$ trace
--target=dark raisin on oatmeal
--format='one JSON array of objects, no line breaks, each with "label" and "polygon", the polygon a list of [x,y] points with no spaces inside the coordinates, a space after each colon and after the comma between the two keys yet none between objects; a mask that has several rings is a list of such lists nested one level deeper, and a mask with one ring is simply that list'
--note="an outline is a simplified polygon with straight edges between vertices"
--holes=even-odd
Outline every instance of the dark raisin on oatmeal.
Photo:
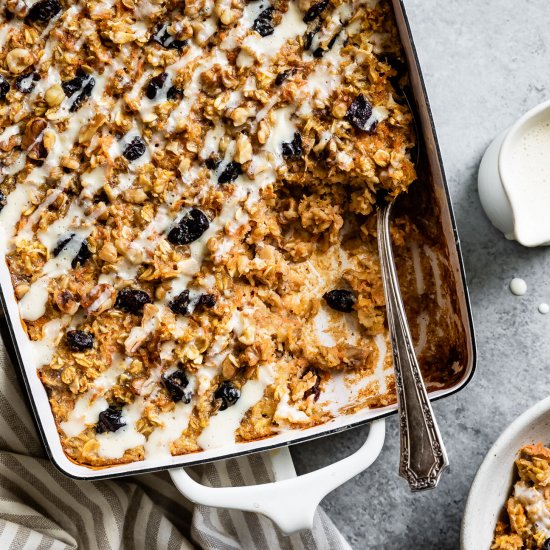
[{"label": "dark raisin on oatmeal", "polygon": [[164,72],[156,76],[150,80],[146,90],[146,95],[148,99],[154,100],[158,92],[164,85],[168,76],[168,74]]},{"label": "dark raisin on oatmeal", "polygon": [[40,0],[33,4],[29,10],[27,17],[30,22],[48,22],[61,11],[62,7],[58,0]]},{"label": "dark raisin on oatmeal", "polygon": [[107,432],[115,432],[119,429],[125,426],[127,424],[121,419],[122,411],[120,407],[109,406],[106,410],[99,413],[99,419],[96,425],[96,433],[100,434]]},{"label": "dark raisin on oatmeal", "polygon": [[1,75],[0,76],[0,100],[1,100],[5,99],[11,87],[8,81]]},{"label": "dark raisin on oatmeal", "polygon": [[221,400],[220,410],[222,411],[233,405],[237,402],[240,397],[240,391],[229,381],[223,381],[220,385],[216,390],[214,394],[215,399]]},{"label": "dark raisin on oatmeal", "polygon": [[170,100],[178,100],[182,98],[183,96],[183,90],[174,86],[172,86],[168,89],[167,94],[167,99]]},{"label": "dark raisin on oatmeal", "polygon": [[269,7],[261,12],[253,23],[252,29],[257,32],[263,37],[269,36],[274,33],[273,20],[272,22],[273,12],[273,8]]},{"label": "dark raisin on oatmeal", "polygon": [[212,294],[205,293],[200,296],[197,305],[199,307],[209,308],[207,309],[213,308],[216,304],[216,295]]},{"label": "dark raisin on oatmeal", "polygon": [[351,291],[347,290],[340,289],[336,289],[326,293],[323,296],[324,299],[331,308],[338,311],[348,313],[353,311],[353,307],[356,301],[355,297]]},{"label": "dark raisin on oatmeal", "polygon": [[241,164],[234,161],[230,161],[219,176],[218,181],[219,184],[225,184],[230,183],[236,180],[238,176],[242,174],[242,169]]},{"label": "dark raisin on oatmeal", "polygon": [[171,229],[167,236],[168,241],[175,245],[180,245],[189,244],[200,238],[209,227],[209,221],[205,214],[199,209],[193,208],[182,217],[178,224]]},{"label": "dark raisin on oatmeal", "polygon": [[296,160],[300,158],[303,153],[302,142],[302,138],[299,132],[295,132],[293,138],[292,142],[284,142],[282,145],[282,153],[285,158],[289,160]]},{"label": "dark raisin on oatmeal", "polygon": [[40,79],[40,75],[36,72],[30,72],[23,75],[18,76],[15,81],[15,85],[17,89],[22,93],[31,93],[34,89],[37,83]]},{"label": "dark raisin on oatmeal", "polygon": [[369,132],[372,131],[376,123],[371,119],[373,111],[372,109],[372,105],[363,94],[359,94],[350,105],[346,114],[346,119],[356,128],[360,130]]},{"label": "dark raisin on oatmeal", "polygon": [[302,20],[306,23],[308,23],[318,18],[321,14],[327,7],[329,3],[329,0],[322,0],[317,3],[312,5],[307,11]]},{"label": "dark raisin on oatmeal", "polygon": [[136,135],[132,140],[124,149],[122,154],[127,160],[132,161],[136,160],[145,154],[146,150],[146,145],[142,138]]},{"label": "dark raisin on oatmeal", "polygon": [[115,308],[131,313],[138,314],[142,312],[144,306],[152,302],[151,298],[148,293],[142,290],[128,288],[124,288],[118,292],[115,304]]},{"label": "dark raisin on oatmeal", "polygon": [[75,77],[67,81],[62,82],[61,86],[66,96],[70,97],[81,89],[85,80],[89,77],[81,68],[77,69]]},{"label": "dark raisin on oatmeal", "polygon": [[94,337],[93,333],[81,330],[69,330],[66,335],[66,341],[68,346],[71,351],[76,352],[81,352],[93,348],[94,342]]},{"label": "dark raisin on oatmeal", "polygon": [[173,35],[168,32],[168,23],[164,23],[157,26],[151,38],[155,42],[163,47],[168,49],[172,49],[181,50],[187,45],[188,41],[186,40],[180,40],[176,39]]},{"label": "dark raisin on oatmeal", "polygon": [[84,240],[77,254],[73,259],[70,266],[74,269],[78,266],[84,265],[87,260],[92,256],[92,254],[88,247],[88,244],[86,240]]},{"label": "dark raisin on oatmeal", "polygon": [[81,92],[76,98],[71,106],[68,111],[72,113],[78,111],[84,102],[91,97],[93,89],[95,85],[95,79],[91,76],[84,85]]},{"label": "dark raisin on oatmeal", "polygon": [[184,390],[188,386],[189,382],[185,373],[181,370],[177,370],[168,375],[162,375],[162,381],[173,402],[179,402],[183,400],[186,403],[190,403],[192,394],[191,393]]},{"label": "dark raisin on oatmeal", "polygon": [[168,304],[168,306],[174,313],[182,315],[187,315],[189,312],[189,306],[191,301],[189,296],[190,294],[189,290],[186,289],[180,293],[177,297],[173,298]]}]

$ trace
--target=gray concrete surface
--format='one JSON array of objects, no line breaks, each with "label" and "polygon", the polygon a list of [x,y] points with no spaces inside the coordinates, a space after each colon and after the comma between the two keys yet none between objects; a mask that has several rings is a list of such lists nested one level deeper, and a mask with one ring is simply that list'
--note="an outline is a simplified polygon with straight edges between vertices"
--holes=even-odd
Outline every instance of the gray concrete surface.
[{"label": "gray concrete surface", "polygon": [[[550,388],[550,315],[542,316],[536,311],[540,301],[550,301],[550,249],[529,250],[504,239],[484,217],[476,191],[477,168],[483,152],[495,134],[509,125],[525,111],[550,97],[550,4],[544,0],[405,0],[428,89],[454,205],[465,261],[475,321],[478,346],[477,374],[469,386],[457,395],[435,403],[435,409],[450,457],[451,470],[434,493],[410,495],[404,481],[397,476],[398,436],[396,418],[387,422],[387,440],[383,453],[373,467],[335,491],[323,501],[323,506],[355,549],[395,550],[400,549],[458,549],[460,523],[467,493],[476,471],[488,449],[504,428],[531,404],[547,396]],[[299,470],[312,469],[351,452],[364,440],[368,429],[359,429],[327,439],[302,445],[293,451]],[[509,292],[508,283],[515,275],[524,278],[530,286],[527,295],[519,299]]]}]

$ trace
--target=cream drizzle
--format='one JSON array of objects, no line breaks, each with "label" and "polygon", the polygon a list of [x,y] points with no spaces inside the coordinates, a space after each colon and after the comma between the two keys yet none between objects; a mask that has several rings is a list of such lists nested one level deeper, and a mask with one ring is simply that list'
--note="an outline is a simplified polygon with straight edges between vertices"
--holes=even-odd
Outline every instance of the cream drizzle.
[{"label": "cream drizzle", "polygon": [[247,411],[261,400],[264,394],[266,387],[273,383],[274,377],[273,365],[269,364],[258,368],[258,379],[248,380],[241,389],[241,395],[239,399],[235,404],[223,411],[219,411],[216,415],[210,417],[209,424],[202,432],[197,439],[197,443],[205,450],[231,445],[235,443],[235,432],[239,427],[242,420]]}]

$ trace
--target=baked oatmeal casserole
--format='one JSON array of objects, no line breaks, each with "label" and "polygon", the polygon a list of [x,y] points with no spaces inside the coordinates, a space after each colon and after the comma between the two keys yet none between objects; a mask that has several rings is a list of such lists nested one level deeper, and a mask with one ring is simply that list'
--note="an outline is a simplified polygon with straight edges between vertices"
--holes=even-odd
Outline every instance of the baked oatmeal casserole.
[{"label": "baked oatmeal casserole", "polygon": [[[334,416],[328,382],[344,372],[346,384],[363,380],[355,400],[343,412],[395,403],[373,212],[378,191],[394,196],[405,191],[416,177],[410,153],[415,143],[412,116],[400,90],[406,83],[404,59],[390,3],[385,0],[273,0],[185,0],[88,0],[77,2],[8,0],[3,2],[0,35],[0,221],[2,242],[22,320],[33,348],[32,361],[46,387],[65,453],[79,464],[102,466],[194,452],[322,424]],[[424,275],[406,268],[403,285],[426,293],[423,303],[442,308],[447,298],[434,253],[415,243],[416,226],[404,219],[393,229],[396,246],[409,246]],[[413,330],[427,358],[441,352],[441,336],[454,330],[444,317],[434,338],[427,339],[425,322]]]},{"label": "baked oatmeal casserole", "polygon": [[536,445],[527,445],[520,450],[515,464],[519,478],[514,485],[512,493],[506,504],[504,518],[497,523],[492,550],[550,550],[550,450],[540,443]]}]

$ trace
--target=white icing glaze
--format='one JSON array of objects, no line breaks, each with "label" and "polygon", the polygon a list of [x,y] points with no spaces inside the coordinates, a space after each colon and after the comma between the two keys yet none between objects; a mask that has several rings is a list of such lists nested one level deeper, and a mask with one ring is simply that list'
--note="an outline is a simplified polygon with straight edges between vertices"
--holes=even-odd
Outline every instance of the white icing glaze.
[{"label": "white icing glaze", "polygon": [[124,407],[121,420],[127,424],[115,432],[107,432],[96,435],[96,438],[99,443],[98,455],[103,458],[118,459],[122,457],[126,451],[135,447],[140,446],[145,444],[146,440],[145,436],[136,430],[135,424],[141,417],[143,404],[141,399],[138,398],[131,404]]},{"label": "white icing glaze", "polygon": [[85,173],[80,176],[80,179],[83,189],[81,193],[81,198],[91,198],[106,184],[106,168],[103,166],[98,166],[91,171]]},{"label": "white icing glaze", "polygon": [[271,153],[274,158],[273,165],[277,167],[281,165],[285,162],[282,153],[282,146],[283,142],[291,142],[297,129],[291,118],[295,110],[294,106],[288,106],[272,112],[271,116],[273,121],[273,125],[270,132],[269,137],[265,145],[264,149],[268,154]]},{"label": "white icing glaze", "polygon": [[274,419],[281,427],[283,429],[290,423],[300,424],[309,422],[310,420],[309,416],[303,411],[299,410],[296,406],[290,404],[289,399],[289,390],[287,386],[284,386],[284,390],[281,396],[274,415]]},{"label": "white icing glaze", "polygon": [[0,142],[7,142],[10,138],[11,137],[19,134],[20,132],[20,128],[18,124],[13,124],[15,125],[7,126],[0,134]]},{"label": "white icing glaze", "polygon": [[514,497],[522,504],[529,519],[536,526],[537,530],[543,533],[547,538],[550,534],[550,510],[547,505],[543,494],[534,487],[530,487],[523,481],[518,481],[514,487]]},{"label": "white icing glaze", "polygon": [[[206,58],[202,58],[195,68],[190,81],[186,86],[184,92],[184,98],[170,115],[167,126],[170,131],[176,130],[179,124],[183,124],[197,98],[200,88],[200,77],[202,73],[208,70],[215,64],[226,65],[228,61],[223,51],[215,50],[214,54]],[[189,61],[199,56],[201,52],[200,48],[192,46],[189,53],[185,57],[189,56]]]},{"label": "white icing glaze", "polygon": [[48,298],[48,278],[41,278],[32,284],[29,290],[19,302],[19,309],[22,319],[30,321],[35,321],[44,315]]},{"label": "white icing glaze", "polygon": [[91,384],[88,390],[77,398],[75,406],[69,415],[67,420],[60,423],[60,427],[68,437],[74,437],[78,435],[85,429],[87,425],[95,425],[98,421],[99,413],[108,408],[108,403],[102,395],[107,391],[116,383],[119,376],[123,373],[125,369],[132,360],[127,358],[124,360],[118,355],[114,355],[111,366],[107,369],[97,378]]},{"label": "white icing glaze", "polygon": [[42,339],[38,341],[28,341],[26,347],[30,350],[26,357],[27,361],[32,367],[37,369],[51,362],[58,340],[60,339],[63,328],[71,321],[69,315],[64,317],[52,320],[45,324],[42,330]]},{"label": "white icing glaze", "polygon": [[[160,424],[149,436],[145,444],[145,454],[146,458],[162,458],[171,456],[170,447],[171,443],[179,438],[183,431],[187,429],[194,406],[194,399],[189,404],[182,401],[176,403],[173,410],[158,414],[157,420]],[[196,383],[196,379],[192,376],[188,376],[189,383],[185,391],[194,392]]]},{"label": "white icing glaze", "polygon": [[303,14],[299,9],[296,2],[289,2],[287,12],[283,14],[281,23],[274,27],[274,33],[267,39],[254,31],[245,38],[242,43],[243,50],[239,54],[237,61],[237,66],[248,66],[251,55],[258,59],[265,65],[275,58],[282,47],[288,40],[293,39],[302,34],[306,31],[307,26],[303,21]]},{"label": "white icing glaze", "polygon": [[239,427],[242,420],[247,411],[261,400],[264,394],[265,388],[273,382],[273,370],[272,365],[264,365],[258,368],[258,378],[254,380],[250,380],[245,383],[241,390],[241,395],[238,401],[233,405],[211,417],[209,421],[209,425],[205,428],[197,439],[197,443],[205,450],[234,444],[235,440],[235,432]]}]

